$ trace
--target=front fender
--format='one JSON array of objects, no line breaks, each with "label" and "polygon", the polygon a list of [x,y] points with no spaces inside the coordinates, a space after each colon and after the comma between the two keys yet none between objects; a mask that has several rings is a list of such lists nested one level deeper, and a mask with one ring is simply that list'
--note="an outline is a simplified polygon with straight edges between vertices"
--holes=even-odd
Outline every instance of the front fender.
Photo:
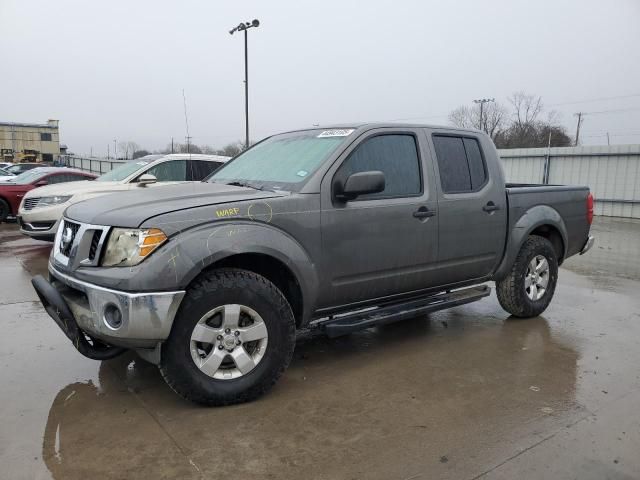
[{"label": "front fender", "polygon": [[81,267],[74,272],[74,276],[80,280],[116,290],[128,292],[153,292],[183,290],[205,269],[215,263],[233,255],[244,254],[261,254],[270,256],[286,265],[297,279],[303,296],[304,317],[308,319],[316,303],[319,282],[316,267],[311,256],[300,243],[275,225],[235,219],[206,224],[183,231],[172,236],[169,241],[142,263],[133,267]]},{"label": "front fender", "polygon": [[547,205],[539,205],[529,209],[515,221],[515,224],[509,223],[509,230],[503,259],[493,276],[493,280],[500,280],[506,277],[510,270],[523,244],[533,231],[537,228],[546,225],[552,226],[560,233],[564,248],[568,245],[568,240],[567,229],[564,221],[558,211]]}]

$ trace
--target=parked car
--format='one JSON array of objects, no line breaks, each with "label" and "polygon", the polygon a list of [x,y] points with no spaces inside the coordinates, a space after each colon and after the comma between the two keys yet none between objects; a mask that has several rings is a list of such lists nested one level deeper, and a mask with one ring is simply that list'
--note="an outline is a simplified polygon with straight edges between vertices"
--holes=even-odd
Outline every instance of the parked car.
[{"label": "parked car", "polygon": [[18,175],[27,171],[36,168],[49,166],[47,164],[39,163],[19,163],[13,164],[6,169],[14,175]]},{"label": "parked car", "polygon": [[[116,192],[122,192],[142,186],[157,185],[165,185],[170,182],[193,181],[200,181],[207,177],[227,161],[228,157],[209,155],[170,154],[161,156],[151,155],[125,163],[90,182],[79,182],[72,185],[52,185],[26,194],[19,208],[19,215],[22,220],[21,233],[41,240],[52,241],[63,213],[68,206],[87,199]],[[28,228],[36,223],[42,226],[38,229]]]},{"label": "parked car", "polygon": [[495,281],[498,299],[504,310],[517,317],[534,317],[545,311],[555,292],[559,265],[570,256],[588,251],[595,241],[589,234],[594,202],[588,187],[506,184],[497,152],[489,136],[477,131],[416,125],[372,124],[346,127],[295,131],[269,137],[233,159],[203,183],[133,191],[110,197],[109,203],[97,198],[69,206],[58,231],[48,266],[51,282],[40,276],[32,282],[46,310],[85,356],[102,360],[132,349],[158,365],[165,381],[183,398],[209,405],[222,405],[251,400],[266,392],[284,372],[293,354],[297,329],[313,327],[335,336],[479,300],[491,293],[486,281]]},{"label": "parked car", "polygon": [[16,176],[4,168],[0,167],[0,183],[5,182],[12,179],[12,178]]},{"label": "parked car", "polygon": [[[96,176],[87,172],[65,168],[49,167],[41,167],[27,171],[14,177],[9,181],[0,184],[0,223],[10,216],[16,216],[21,201],[27,192],[45,185],[72,182],[76,182],[82,180],[94,179]],[[39,225],[36,223],[34,229]],[[18,221],[20,224],[20,219],[18,216]]]}]

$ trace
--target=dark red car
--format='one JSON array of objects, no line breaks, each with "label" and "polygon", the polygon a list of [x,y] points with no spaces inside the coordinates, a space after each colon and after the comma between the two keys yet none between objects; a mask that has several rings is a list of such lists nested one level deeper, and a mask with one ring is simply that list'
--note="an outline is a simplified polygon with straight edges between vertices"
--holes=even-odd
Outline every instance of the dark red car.
[{"label": "dark red car", "polygon": [[96,175],[86,172],[67,168],[47,167],[41,167],[32,169],[14,177],[10,180],[0,183],[0,222],[4,221],[8,216],[15,216],[17,212],[22,199],[28,191],[38,187],[51,184],[94,179]]}]

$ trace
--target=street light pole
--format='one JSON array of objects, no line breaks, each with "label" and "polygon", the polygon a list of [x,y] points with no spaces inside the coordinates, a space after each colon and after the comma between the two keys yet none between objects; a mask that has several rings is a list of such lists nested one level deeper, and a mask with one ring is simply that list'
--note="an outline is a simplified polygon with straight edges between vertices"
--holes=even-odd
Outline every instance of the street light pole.
[{"label": "street light pole", "polygon": [[245,77],[244,81],[245,85],[245,149],[248,149],[250,144],[249,135],[249,107],[248,84],[248,38],[247,31],[249,28],[258,27],[260,23],[256,18],[251,22],[240,23],[237,27],[235,27],[229,32],[232,36],[237,31],[244,31],[244,43]]},{"label": "street light pole", "polygon": [[473,102],[480,105],[480,111],[479,130],[483,130],[483,105],[486,103],[495,101],[496,100],[492,98],[490,99],[479,99],[473,100]]}]

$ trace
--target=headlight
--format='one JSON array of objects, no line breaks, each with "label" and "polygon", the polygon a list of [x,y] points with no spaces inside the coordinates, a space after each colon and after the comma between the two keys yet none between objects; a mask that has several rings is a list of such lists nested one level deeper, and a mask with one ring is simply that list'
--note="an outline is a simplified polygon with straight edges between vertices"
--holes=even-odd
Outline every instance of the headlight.
[{"label": "headlight", "polygon": [[68,201],[72,196],[68,195],[66,196],[55,196],[41,197],[38,202],[37,206],[45,206],[56,205],[64,203]]},{"label": "headlight", "polygon": [[148,229],[133,229],[113,228],[109,236],[105,253],[101,265],[104,266],[133,266],[138,264],[142,261],[167,240],[166,235],[159,229],[154,228]]}]

